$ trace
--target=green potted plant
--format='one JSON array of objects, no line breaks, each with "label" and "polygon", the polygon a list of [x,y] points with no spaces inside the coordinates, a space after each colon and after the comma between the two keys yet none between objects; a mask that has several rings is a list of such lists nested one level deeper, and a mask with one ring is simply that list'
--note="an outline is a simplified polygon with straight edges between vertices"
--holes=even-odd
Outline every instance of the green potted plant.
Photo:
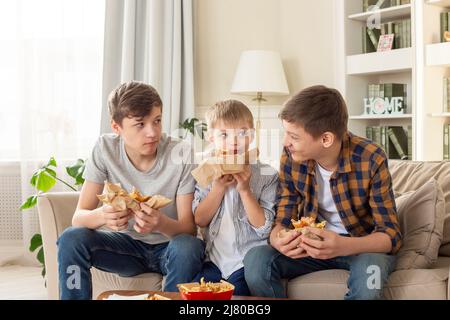
[{"label": "green potted plant", "polygon": [[[23,210],[30,209],[36,205],[38,197],[43,193],[47,192],[53,188],[58,181],[73,191],[78,191],[77,188],[83,184],[84,180],[82,176],[85,168],[85,161],[79,158],[74,165],[66,167],[66,173],[75,180],[72,184],[58,177],[56,171],[57,163],[53,156],[51,157],[47,164],[40,168],[35,172],[33,174],[31,178],[30,183],[37,192],[33,195],[29,196],[19,209]],[[32,252],[37,251],[37,260],[42,264],[42,276],[45,277],[46,270],[45,269],[45,264],[43,246],[41,234],[35,234],[31,239],[29,249]]]},{"label": "green potted plant", "polygon": [[190,133],[194,136],[197,134],[202,140],[205,138],[205,132],[207,131],[207,127],[206,123],[201,122],[199,119],[195,118],[187,118],[185,121],[179,124],[179,128],[185,130],[185,133],[183,137],[180,138],[186,138],[187,134]]}]

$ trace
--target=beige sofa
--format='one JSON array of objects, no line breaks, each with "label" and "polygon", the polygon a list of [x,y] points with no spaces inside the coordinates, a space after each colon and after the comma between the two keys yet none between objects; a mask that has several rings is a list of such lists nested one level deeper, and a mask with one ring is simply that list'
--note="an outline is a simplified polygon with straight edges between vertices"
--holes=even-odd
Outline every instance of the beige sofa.
[{"label": "beige sofa", "polygon": [[[450,295],[449,277],[450,269],[450,205],[446,205],[445,213],[446,219],[444,229],[444,238],[438,259],[429,269],[398,270],[392,273],[385,289],[385,296],[389,299],[449,299]],[[78,193],[48,193],[39,198],[38,205],[41,230],[44,245],[47,276],[48,299],[58,299],[57,254],[56,240],[66,227],[70,226],[72,217],[78,198]],[[416,190],[430,178],[435,177],[444,191],[445,203],[450,204],[450,162],[416,162],[390,161],[390,167],[395,190],[401,192]],[[347,284],[348,272],[344,270],[329,270],[312,273],[290,280],[287,284],[288,297],[296,299],[342,299],[347,290]],[[160,290],[163,278],[158,274],[150,273],[135,277],[125,278],[112,274],[93,269],[93,297],[104,291],[117,289],[152,290]]]}]

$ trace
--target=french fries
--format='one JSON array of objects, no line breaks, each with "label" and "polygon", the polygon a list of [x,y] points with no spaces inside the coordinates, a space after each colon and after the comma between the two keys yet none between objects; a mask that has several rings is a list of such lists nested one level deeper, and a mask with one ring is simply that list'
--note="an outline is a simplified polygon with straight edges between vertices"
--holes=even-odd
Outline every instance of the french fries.
[{"label": "french fries", "polygon": [[144,299],[147,300],[173,300],[171,299],[158,294],[154,294]]},{"label": "french fries", "polygon": [[234,289],[234,286],[227,282],[222,280],[219,283],[207,282],[204,281],[204,277],[202,277],[199,283],[182,284],[178,285],[180,291],[185,293],[196,292],[204,292],[219,293],[229,291]]}]

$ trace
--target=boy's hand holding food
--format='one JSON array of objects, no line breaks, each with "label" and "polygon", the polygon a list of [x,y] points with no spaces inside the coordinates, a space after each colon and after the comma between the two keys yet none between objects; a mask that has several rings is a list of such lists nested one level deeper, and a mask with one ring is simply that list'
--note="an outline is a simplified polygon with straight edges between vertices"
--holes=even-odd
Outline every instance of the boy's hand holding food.
[{"label": "boy's hand holding food", "polygon": [[233,179],[233,175],[227,174],[228,175],[224,175],[213,180],[212,185],[212,189],[225,192],[224,191],[230,186],[234,185],[236,182],[234,178]]},{"label": "boy's hand holding food", "polygon": [[250,165],[245,165],[244,170],[243,172],[237,173],[232,175],[236,181],[237,182],[236,189],[239,193],[247,192],[250,191],[251,170]]},{"label": "boy's hand holding food", "polygon": [[134,229],[139,233],[144,234],[150,233],[154,231],[157,231],[166,216],[161,213],[161,211],[151,208],[148,204],[144,203],[140,203],[140,210],[134,211],[135,221]]},{"label": "boy's hand holding food", "polygon": [[104,223],[104,225],[111,229],[115,231],[119,231],[127,229],[128,225],[128,221],[133,217],[133,213],[130,209],[120,210],[115,210],[112,206],[108,205],[104,205],[101,212]]}]

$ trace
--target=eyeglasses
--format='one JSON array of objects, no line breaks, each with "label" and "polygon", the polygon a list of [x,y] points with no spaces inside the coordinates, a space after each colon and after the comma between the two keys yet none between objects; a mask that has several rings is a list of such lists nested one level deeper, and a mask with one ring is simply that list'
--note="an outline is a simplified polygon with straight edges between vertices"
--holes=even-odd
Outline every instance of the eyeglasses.
[{"label": "eyeglasses", "polygon": [[214,135],[215,137],[223,139],[228,139],[237,137],[238,139],[242,139],[252,137],[254,134],[255,130],[253,129],[227,129],[226,131],[216,130],[215,129]]}]

